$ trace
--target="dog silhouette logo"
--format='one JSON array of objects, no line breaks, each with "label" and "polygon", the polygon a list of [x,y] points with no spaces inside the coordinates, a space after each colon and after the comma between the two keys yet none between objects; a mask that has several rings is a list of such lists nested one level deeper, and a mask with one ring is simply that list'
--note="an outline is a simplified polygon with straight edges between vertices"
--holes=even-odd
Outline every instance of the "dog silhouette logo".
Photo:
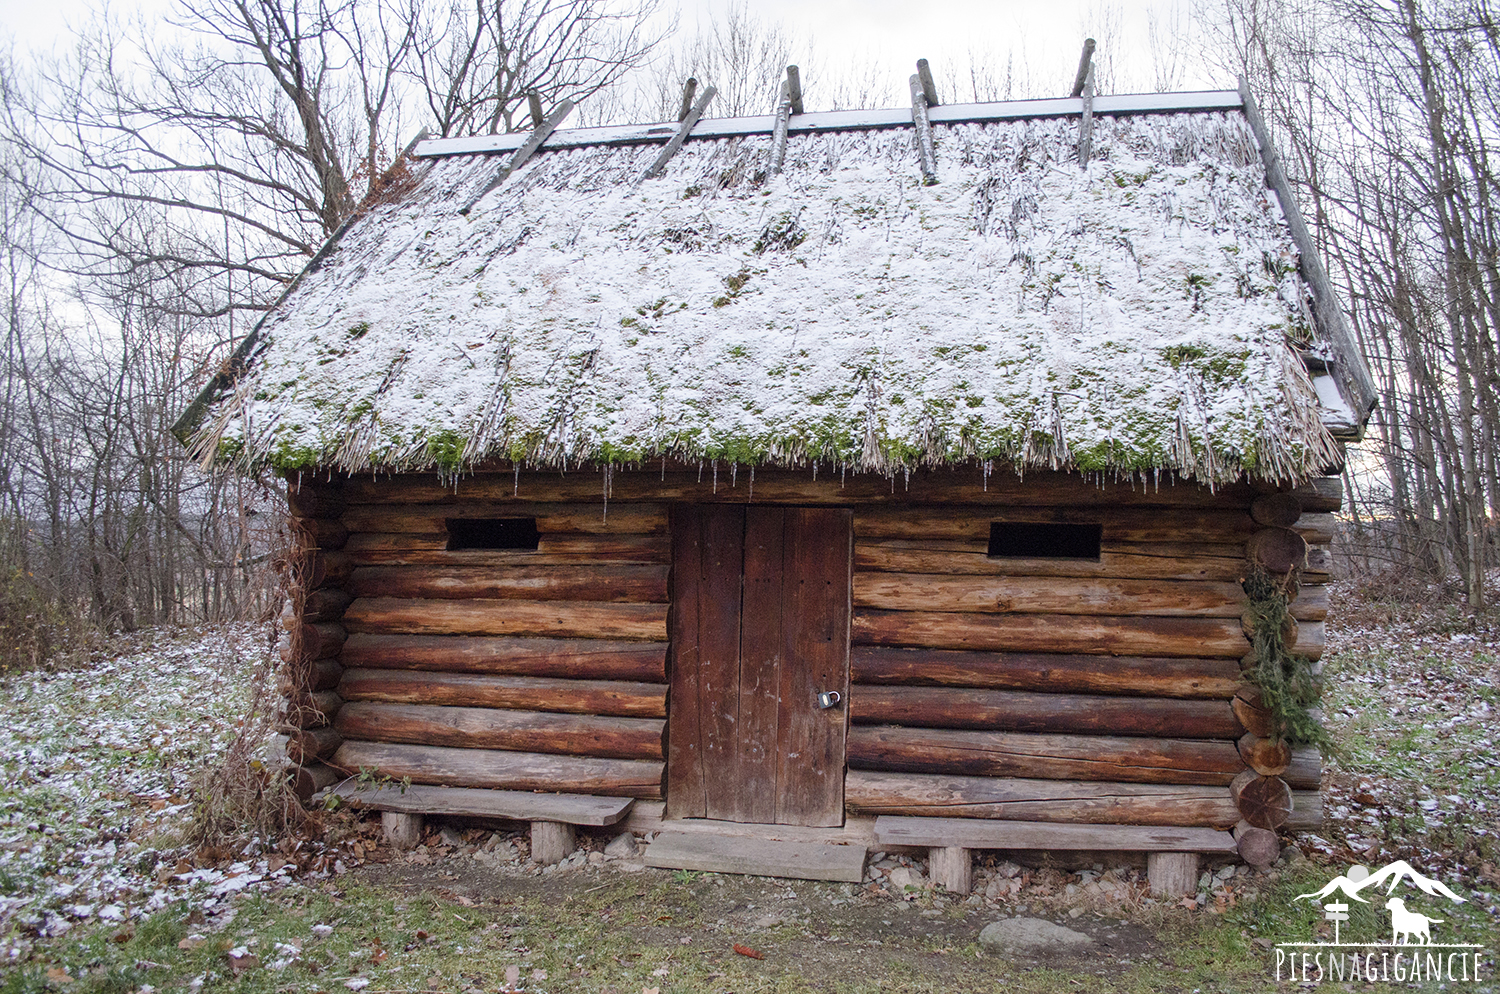
[{"label": "dog silhouette logo", "polygon": [[1419,940],[1425,944],[1431,944],[1430,925],[1442,923],[1444,919],[1433,918],[1407,909],[1403,900],[1398,897],[1390,897],[1384,905],[1391,912],[1392,922],[1392,945],[1408,943]]}]

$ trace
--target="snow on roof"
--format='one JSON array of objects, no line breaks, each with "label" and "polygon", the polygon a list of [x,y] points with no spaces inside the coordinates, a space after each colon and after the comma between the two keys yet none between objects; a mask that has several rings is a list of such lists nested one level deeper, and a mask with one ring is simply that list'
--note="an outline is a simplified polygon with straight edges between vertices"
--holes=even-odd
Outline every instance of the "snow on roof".
[{"label": "snow on roof", "polygon": [[368,209],[265,319],[247,370],[213,404],[194,437],[199,456],[281,468],[458,469],[488,460],[551,467],[669,457],[785,466],[821,461],[873,472],[971,460],[1120,473],[1166,470],[1211,483],[1241,475],[1303,479],[1337,460],[1337,445],[1320,419],[1320,397],[1296,351],[1314,338],[1296,251],[1242,112],[1200,110],[1095,116],[1092,161],[1079,168],[1077,119],[1047,117],[934,124],[939,184],[923,187],[912,127],[803,132],[789,137],[784,173],[766,176],[771,136],[758,133],[690,140],[656,179],[640,181],[660,144],[570,144],[547,149],[460,215],[511,155],[505,151],[414,159],[404,195]]}]

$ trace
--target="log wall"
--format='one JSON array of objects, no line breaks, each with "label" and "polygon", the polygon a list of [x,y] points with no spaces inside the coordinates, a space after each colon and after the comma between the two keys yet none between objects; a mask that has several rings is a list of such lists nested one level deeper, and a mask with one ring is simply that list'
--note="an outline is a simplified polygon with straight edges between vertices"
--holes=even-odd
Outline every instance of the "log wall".
[{"label": "log wall", "polygon": [[[299,706],[287,726],[305,781],[365,767],[426,783],[556,790],[655,798],[662,796],[670,591],[668,509],[673,502],[741,502],[853,506],[855,536],[846,800],[849,812],[1230,827],[1252,806],[1275,808],[1276,783],[1229,789],[1241,774],[1275,778],[1293,798],[1318,790],[1317,754],[1289,753],[1274,774],[1254,768],[1277,759],[1242,673],[1249,644],[1242,621],[1247,556],[1303,554],[1305,565],[1294,608],[1296,651],[1317,657],[1322,651],[1331,514],[1341,503],[1336,480],[1321,480],[1292,493],[1244,483],[1227,487],[1097,485],[1063,473],[982,477],[977,471],[927,472],[907,480],[814,478],[812,473],[669,470],[611,474],[606,505],[604,474],[479,474],[452,485],[418,475],[295,486],[291,505],[306,538],[308,591],[294,624],[299,683],[288,690]],[[990,559],[989,528],[994,521],[1088,523],[1103,527],[1099,559]],[[536,517],[536,550],[448,550],[447,518]]]}]

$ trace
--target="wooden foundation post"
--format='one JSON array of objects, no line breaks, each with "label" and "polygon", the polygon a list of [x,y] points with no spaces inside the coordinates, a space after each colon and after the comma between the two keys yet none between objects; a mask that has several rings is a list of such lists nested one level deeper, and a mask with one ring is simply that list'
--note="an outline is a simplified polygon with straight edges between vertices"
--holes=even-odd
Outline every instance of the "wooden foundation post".
[{"label": "wooden foundation post", "polygon": [[1199,856],[1195,853],[1160,852],[1148,854],[1148,880],[1152,896],[1174,898],[1196,893],[1197,887]]},{"label": "wooden foundation post", "polygon": [[385,839],[392,845],[398,848],[413,848],[419,843],[424,821],[423,815],[389,811],[383,811],[381,816]]},{"label": "wooden foundation post", "polygon": [[575,845],[574,827],[570,824],[548,821],[532,821],[530,830],[531,844],[531,860],[539,864],[548,865],[560,862],[573,852]]},{"label": "wooden foundation post", "polygon": [[972,862],[969,849],[962,847],[930,847],[929,852],[929,875],[934,884],[942,886],[951,894],[966,895],[970,893],[972,878]]}]

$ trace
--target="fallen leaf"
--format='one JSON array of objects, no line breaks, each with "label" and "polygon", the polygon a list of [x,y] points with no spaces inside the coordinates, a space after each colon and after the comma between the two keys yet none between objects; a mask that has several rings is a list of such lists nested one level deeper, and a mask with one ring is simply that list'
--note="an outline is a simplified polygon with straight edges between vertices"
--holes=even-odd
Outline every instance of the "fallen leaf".
[{"label": "fallen leaf", "polygon": [[641,993],[642,994],[660,994],[660,987],[655,987],[647,988],[643,987]]},{"label": "fallen leaf", "polygon": [[116,933],[111,937],[113,942],[120,944],[128,943],[133,936],[133,932],[129,930],[123,930]]},{"label": "fallen leaf", "polygon": [[544,969],[534,969],[531,975],[531,979],[539,981],[547,979],[549,973]]},{"label": "fallen leaf", "polygon": [[204,945],[206,939],[189,937],[179,941],[178,948],[186,950],[196,949]]},{"label": "fallen leaf", "polygon": [[652,976],[657,976],[664,977],[668,975],[669,971],[667,967],[661,967],[652,971]]},{"label": "fallen leaf", "polygon": [[505,981],[508,987],[514,988],[518,984],[520,977],[520,968],[516,965],[511,965],[506,967],[505,972]]},{"label": "fallen leaf", "polygon": [[457,899],[462,906],[469,907],[477,907],[476,902],[467,897],[460,895]]},{"label": "fallen leaf", "polygon": [[754,959],[759,960],[765,959],[763,953],[753,948],[736,943],[733,946],[734,953]]},{"label": "fallen leaf", "polygon": [[65,984],[74,982],[75,978],[69,975],[66,970],[59,968],[49,968],[46,972],[47,979],[52,982]]},{"label": "fallen leaf", "polygon": [[273,874],[290,862],[288,860],[279,856],[273,856],[268,861],[268,870]]},{"label": "fallen leaf", "polygon": [[243,956],[239,956],[229,953],[226,957],[234,973],[238,974],[260,965],[259,958],[252,954],[248,954]]}]

